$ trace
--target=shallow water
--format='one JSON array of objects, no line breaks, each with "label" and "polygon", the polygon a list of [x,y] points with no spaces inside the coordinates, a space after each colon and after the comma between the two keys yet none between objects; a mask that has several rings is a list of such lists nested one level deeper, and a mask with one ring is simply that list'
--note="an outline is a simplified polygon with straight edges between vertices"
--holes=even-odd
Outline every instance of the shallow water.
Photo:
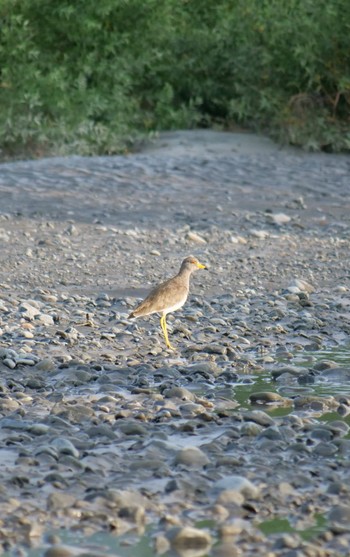
[{"label": "shallow water", "polygon": [[[100,532],[88,537],[65,530],[61,530],[52,532],[60,537],[62,545],[66,545],[73,553],[75,549],[78,554],[84,550],[85,554],[94,555],[103,555],[123,557],[154,557],[155,553],[153,545],[153,538],[156,532],[155,527],[149,526],[143,535],[137,536],[128,534],[119,536],[115,536],[107,532]],[[324,516],[320,514],[316,514],[311,520],[312,524],[306,527],[294,527],[287,518],[275,517],[256,525],[266,535],[298,532],[299,535],[305,540],[310,540],[326,530],[327,522]],[[43,557],[46,547],[41,544],[41,547],[29,550],[27,554],[30,557]],[[202,553],[195,553],[193,551],[188,553],[188,557],[207,557],[211,554],[207,552]],[[215,525],[203,524],[203,526],[210,529],[215,541]],[[171,551],[161,554],[165,557],[175,557],[180,555]],[[183,552],[180,557],[186,557],[187,553]],[[7,557],[14,554],[3,554]],[[201,526],[198,522],[197,527]]]},{"label": "shallow water", "polygon": [[[90,555],[110,555],[124,557],[154,557],[154,550],[152,546],[152,541],[151,537],[152,533],[151,528],[147,533],[139,537],[128,535],[116,536],[106,532],[100,532],[88,537],[85,537],[79,533],[74,533],[68,530],[60,530],[51,533],[58,535],[61,540],[61,544],[66,546],[73,550],[83,550]],[[32,549],[27,553],[28,557],[42,557],[46,548],[42,545],[40,548]]]}]

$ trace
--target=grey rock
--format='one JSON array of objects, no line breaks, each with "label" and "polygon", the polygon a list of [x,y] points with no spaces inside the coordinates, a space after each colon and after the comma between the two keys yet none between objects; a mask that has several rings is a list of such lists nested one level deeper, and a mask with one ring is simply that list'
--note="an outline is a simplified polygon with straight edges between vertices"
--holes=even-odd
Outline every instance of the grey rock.
[{"label": "grey rock", "polygon": [[165,389],[163,393],[164,397],[169,398],[177,398],[182,400],[186,400],[195,401],[196,398],[194,394],[192,393],[187,389],[183,387],[174,386],[167,389]]},{"label": "grey rock", "polygon": [[79,458],[79,452],[70,440],[65,438],[59,437],[60,438],[56,438],[51,442],[51,446],[55,448],[58,453],[61,454],[70,455],[76,458]]},{"label": "grey rock", "polygon": [[34,320],[36,316],[40,314],[40,312],[39,308],[35,306],[28,302],[22,302],[19,306],[19,310],[26,318],[30,320]]},{"label": "grey rock", "polygon": [[268,391],[264,391],[262,392],[255,392],[249,395],[249,401],[253,404],[276,404],[284,406],[289,406],[293,403],[289,400],[277,393]]},{"label": "grey rock", "polygon": [[166,534],[166,536],[170,543],[171,547],[179,551],[183,550],[184,551],[189,549],[194,550],[198,550],[207,551],[210,547],[212,543],[212,539],[210,534],[204,530],[187,526],[183,527],[176,527],[169,530]]},{"label": "grey rock", "polygon": [[270,415],[263,411],[259,410],[254,410],[250,411],[242,412],[243,420],[250,422],[248,421],[254,422],[262,426],[267,426],[272,425],[274,424],[274,420]]},{"label": "grey rock", "polygon": [[179,450],[175,457],[174,461],[176,465],[183,465],[190,468],[202,468],[207,465],[210,461],[206,454],[200,449],[196,447],[187,447]]},{"label": "grey rock", "polygon": [[16,367],[16,363],[13,359],[6,357],[7,358],[3,359],[3,364],[7,367],[11,369],[14,369]]},{"label": "grey rock", "polygon": [[328,457],[333,455],[338,452],[338,448],[335,444],[331,443],[321,442],[314,447],[313,452],[315,454],[319,456],[326,457]]},{"label": "grey rock", "polygon": [[56,366],[53,360],[49,358],[45,358],[35,364],[37,365],[34,367],[39,371],[48,372],[54,370]]},{"label": "grey rock", "polygon": [[48,510],[53,511],[70,508],[75,504],[76,498],[72,494],[64,492],[54,492],[48,495],[47,502],[47,506]]},{"label": "grey rock", "polygon": [[350,532],[350,505],[339,504],[332,507],[328,514],[328,519],[330,522],[333,530],[338,533],[344,532]]},{"label": "grey rock", "polygon": [[129,436],[146,436],[148,435],[148,431],[146,427],[136,421],[130,420],[124,420],[123,422],[119,423],[118,424],[118,428],[124,435]]},{"label": "grey rock", "polygon": [[236,475],[231,475],[226,477],[215,482],[212,490],[214,494],[218,495],[221,502],[225,499],[225,494],[229,493],[234,495],[235,494],[240,494],[247,498],[258,498],[260,495],[260,489],[255,485],[248,479],[242,476]]},{"label": "grey rock", "polygon": [[54,320],[52,316],[47,314],[41,313],[35,316],[35,321],[47,327],[55,325],[54,324]]},{"label": "grey rock", "polygon": [[250,437],[254,437],[259,435],[263,430],[263,426],[259,425],[258,423],[252,422],[247,422],[242,425],[242,426],[240,430],[241,435]]},{"label": "grey rock", "polygon": [[320,372],[321,377],[328,380],[329,381],[336,382],[345,383],[350,381],[350,368],[342,367],[333,367],[324,370]]}]

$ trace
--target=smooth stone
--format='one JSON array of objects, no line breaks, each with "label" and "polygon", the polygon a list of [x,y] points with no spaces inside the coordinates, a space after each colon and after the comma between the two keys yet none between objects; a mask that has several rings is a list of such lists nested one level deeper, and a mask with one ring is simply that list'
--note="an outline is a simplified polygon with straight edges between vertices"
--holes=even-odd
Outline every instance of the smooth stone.
[{"label": "smooth stone", "polygon": [[56,491],[48,495],[47,502],[47,506],[50,511],[56,511],[61,509],[72,508],[76,500],[75,496],[65,492],[60,492]]},{"label": "smooth stone", "polygon": [[57,450],[51,447],[47,446],[40,446],[36,448],[34,452],[35,456],[38,456],[43,454],[48,455],[53,459],[57,461],[59,456]]},{"label": "smooth stone", "polygon": [[330,381],[345,383],[350,381],[350,369],[345,367],[332,367],[321,371],[320,375],[321,377]]},{"label": "smooth stone", "polygon": [[55,325],[54,324],[54,320],[52,316],[47,314],[40,313],[40,314],[35,317],[35,322],[38,322],[43,325],[47,327]]},{"label": "smooth stone", "polygon": [[5,348],[0,348],[0,359],[4,359],[7,357],[12,359],[15,360],[18,358],[18,354],[13,349]]},{"label": "smooth stone", "polygon": [[314,447],[313,452],[314,454],[325,457],[331,456],[335,454],[338,450],[338,448],[335,444],[331,443],[321,442]]},{"label": "smooth stone", "polygon": [[55,448],[58,452],[59,454],[63,454],[72,456],[76,458],[79,458],[79,452],[73,444],[69,439],[63,438],[57,437],[59,438],[55,438],[51,443],[51,446]]},{"label": "smooth stone", "polygon": [[206,244],[207,242],[204,238],[195,232],[193,231],[189,231],[186,236],[186,240],[187,239],[196,243],[201,244]]},{"label": "smooth stone", "polygon": [[183,404],[179,405],[178,409],[182,416],[183,417],[188,419],[199,415],[199,414],[203,414],[205,410],[201,404],[197,404],[192,402],[190,402]]},{"label": "smooth stone", "polygon": [[87,431],[88,436],[91,437],[106,437],[112,440],[117,438],[116,434],[114,432],[110,426],[104,424],[100,424],[95,426],[90,427]]},{"label": "smooth stone", "polygon": [[212,543],[212,538],[210,534],[204,530],[188,526],[183,527],[175,527],[170,529],[166,534],[166,536],[170,543],[172,548],[179,550],[197,550],[195,549],[205,550],[209,549]]},{"label": "smooth stone", "polygon": [[275,423],[272,417],[265,412],[260,410],[254,410],[250,411],[247,411],[243,413],[242,412],[243,420],[249,422],[254,422],[262,426],[267,426],[272,425]]},{"label": "smooth stone", "polygon": [[27,302],[22,302],[19,306],[19,310],[23,315],[24,313],[26,317],[31,320],[34,320],[36,316],[40,314],[40,310],[38,308],[31,304]]},{"label": "smooth stone", "polygon": [[224,355],[227,353],[227,349],[226,347],[221,345],[222,344],[211,343],[213,344],[206,345],[202,347],[202,351],[208,354],[213,354]]},{"label": "smooth stone", "polygon": [[312,428],[310,434],[310,438],[326,442],[330,441],[332,440],[334,436],[330,430],[326,428],[316,426],[316,427]]},{"label": "smooth stone", "polygon": [[202,468],[207,465],[210,461],[206,454],[200,449],[196,447],[188,447],[180,450],[177,453],[174,460],[175,465],[183,465],[187,467],[194,468]]},{"label": "smooth stone", "polygon": [[275,213],[273,214],[266,214],[266,219],[273,224],[278,225],[276,226],[281,226],[290,222],[292,218],[288,215],[284,213]]},{"label": "smooth stone", "polygon": [[328,422],[328,423],[325,427],[330,430],[335,434],[340,436],[344,436],[345,435],[349,432],[350,428],[350,427],[345,421],[335,420],[334,421]]},{"label": "smooth stone", "polygon": [[81,423],[91,419],[95,414],[94,410],[90,407],[88,405],[84,406],[80,404],[72,405],[58,404],[57,407],[52,410],[52,413],[57,415],[73,423]]},{"label": "smooth stone", "polygon": [[220,503],[226,500],[225,494],[229,493],[234,495],[235,494],[240,494],[247,498],[258,498],[260,495],[260,489],[253,484],[250,480],[242,476],[236,475],[230,475],[215,482],[212,490],[215,495],[219,495]]},{"label": "smooth stone", "polygon": [[23,358],[19,357],[16,361],[16,365],[21,365],[34,366],[36,362],[34,360],[27,358]]},{"label": "smooth stone", "polygon": [[2,362],[5,366],[11,369],[14,369],[16,366],[16,362],[13,360],[9,358],[5,358]]},{"label": "smooth stone", "polygon": [[31,389],[39,390],[40,389],[45,389],[46,384],[45,383],[44,379],[43,379],[36,377],[28,377],[28,379],[24,382],[25,386],[30,388]]},{"label": "smooth stone", "polygon": [[199,373],[201,372],[216,376],[220,374],[221,370],[218,365],[214,362],[202,361],[204,362],[197,362],[193,364],[192,364],[187,368],[190,373]]},{"label": "smooth stone", "polygon": [[276,426],[270,426],[262,431],[259,436],[259,440],[264,438],[275,441],[282,440],[282,436],[280,431],[279,430]]},{"label": "smooth stone", "polygon": [[250,231],[250,235],[253,237],[263,240],[269,237],[270,233],[264,230],[251,229]]},{"label": "smooth stone", "polygon": [[43,371],[45,372],[54,370],[56,366],[54,362],[54,361],[49,358],[44,358],[44,359],[38,362],[35,367],[38,371]]},{"label": "smooth stone", "polygon": [[163,391],[163,396],[166,398],[177,398],[182,400],[186,400],[195,401],[196,398],[194,394],[184,387],[173,386]]},{"label": "smooth stone", "polygon": [[259,435],[263,430],[263,426],[260,425],[254,422],[247,422],[242,425],[240,432],[242,436],[255,437]]},{"label": "smooth stone", "polygon": [[50,427],[45,424],[39,424],[34,424],[29,428],[29,432],[37,436],[44,435],[50,431]]},{"label": "smooth stone", "polygon": [[331,360],[324,360],[316,363],[313,367],[314,370],[317,371],[322,371],[327,370],[333,368],[337,368],[338,366],[339,365],[335,362]]},{"label": "smooth stone", "polygon": [[241,518],[233,518],[227,521],[219,527],[220,538],[227,538],[232,539],[233,536],[237,536],[244,532],[248,532],[252,530],[252,526],[250,522]]},{"label": "smooth stone", "polygon": [[264,391],[262,392],[257,392],[253,393],[249,396],[249,400],[251,404],[258,404],[256,403],[265,404],[277,404],[285,406],[291,405],[291,401],[282,396],[274,392]]},{"label": "smooth stone", "polygon": [[345,417],[350,413],[350,409],[349,406],[342,404],[341,403],[337,409],[337,412],[340,416]]},{"label": "smooth stone", "polygon": [[345,505],[339,504],[341,505],[336,505],[332,507],[328,514],[328,520],[330,521],[332,529],[333,530],[339,533],[344,532],[350,532],[350,505]]},{"label": "smooth stone", "polygon": [[0,412],[12,412],[18,409],[20,406],[19,402],[10,398],[0,398]]},{"label": "smooth stone", "polygon": [[293,283],[300,291],[304,291],[305,292],[310,293],[314,292],[314,288],[311,284],[304,280],[299,279],[295,279]]},{"label": "smooth stone", "polygon": [[118,424],[118,429],[125,435],[130,436],[134,435],[139,436],[144,436],[148,435],[148,431],[146,427],[145,427],[141,424],[135,421],[129,420],[130,421],[125,420],[119,423]]}]

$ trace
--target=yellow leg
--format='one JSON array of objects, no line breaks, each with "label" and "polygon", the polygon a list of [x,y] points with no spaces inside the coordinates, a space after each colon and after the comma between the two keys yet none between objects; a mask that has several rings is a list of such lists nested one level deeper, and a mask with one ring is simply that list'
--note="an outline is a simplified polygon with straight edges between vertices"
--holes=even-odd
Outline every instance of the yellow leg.
[{"label": "yellow leg", "polygon": [[169,349],[174,350],[173,346],[170,344],[167,331],[166,318],[166,314],[165,314],[161,316],[160,322],[165,339],[166,345]]}]

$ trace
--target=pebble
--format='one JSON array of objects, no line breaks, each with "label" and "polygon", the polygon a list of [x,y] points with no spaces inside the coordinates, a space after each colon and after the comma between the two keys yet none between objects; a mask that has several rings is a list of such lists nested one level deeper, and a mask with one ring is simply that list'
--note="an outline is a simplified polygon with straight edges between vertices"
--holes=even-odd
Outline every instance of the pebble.
[{"label": "pebble", "polygon": [[244,420],[249,422],[250,421],[254,422],[262,426],[266,426],[273,425],[274,421],[272,417],[268,414],[267,413],[260,410],[253,410],[251,411],[246,411],[242,414]]},{"label": "pebble", "polygon": [[250,498],[257,499],[260,495],[260,489],[250,481],[250,480],[243,476],[234,475],[230,475],[215,482],[212,491],[219,496],[217,502],[221,504],[228,503],[232,497],[233,502],[235,501],[237,494],[244,496],[244,498]]},{"label": "pebble", "polygon": [[280,405],[287,406],[291,405],[291,401],[282,396],[275,392],[269,391],[265,391],[263,392],[255,392],[249,395],[249,401],[253,404],[276,404]]},{"label": "pebble", "polygon": [[345,531],[350,532],[350,505],[340,504],[332,507],[328,514],[328,519],[332,526],[333,531],[339,533]]},{"label": "pebble", "polygon": [[40,361],[36,363],[35,368],[39,371],[47,372],[52,371],[54,370],[56,366],[54,361],[52,359],[48,358],[45,358]]},{"label": "pebble", "polygon": [[211,535],[207,532],[205,530],[188,526],[176,527],[169,530],[166,534],[166,536],[169,541],[172,548],[182,552],[191,549],[192,551],[196,550],[200,550],[201,552],[209,550],[212,544],[212,540]]},{"label": "pebble", "polygon": [[177,398],[183,400],[195,401],[195,395],[192,393],[187,389],[183,387],[181,387],[173,386],[163,391],[163,394],[165,398]]},{"label": "pebble", "polygon": [[196,447],[188,447],[182,449],[178,451],[175,457],[175,461],[174,461],[176,465],[181,465],[192,468],[202,468],[207,465],[210,461],[206,454],[200,449]]},{"label": "pebble", "polygon": [[267,220],[274,224],[279,226],[284,225],[290,222],[291,221],[291,217],[290,216],[283,213],[277,213],[273,214],[267,214],[266,216]]},{"label": "pebble", "polygon": [[72,442],[68,439],[57,437],[51,442],[52,447],[53,447],[59,452],[57,453],[63,454],[70,455],[76,458],[80,457],[79,456],[79,452],[75,447]]},{"label": "pebble", "polygon": [[10,358],[4,358],[2,362],[4,365],[11,369],[14,369],[16,366],[16,362]]},{"label": "pebble", "polygon": [[76,500],[72,494],[61,492],[56,491],[53,493],[48,494],[47,503],[48,510],[53,511],[58,511],[64,509],[71,508],[74,504]]},{"label": "pebble", "polygon": [[195,243],[200,244],[205,244],[207,243],[206,239],[197,233],[193,231],[189,231],[186,236],[187,239]]}]

